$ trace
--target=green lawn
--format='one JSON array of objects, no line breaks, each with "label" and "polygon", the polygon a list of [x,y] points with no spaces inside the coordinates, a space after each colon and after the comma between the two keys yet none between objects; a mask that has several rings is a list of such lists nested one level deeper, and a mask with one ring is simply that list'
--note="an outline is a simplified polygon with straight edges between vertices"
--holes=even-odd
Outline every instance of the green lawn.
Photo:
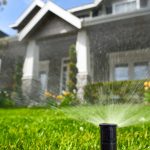
[{"label": "green lawn", "polygon": [[[92,115],[94,116],[102,110],[104,117],[104,109],[107,110],[106,108],[101,106],[97,107],[93,106],[85,106],[83,107],[74,108],[54,109],[0,109],[0,150],[48,150],[99,150],[99,127],[98,127],[92,123],[88,122]],[[133,120],[131,126],[123,127],[118,129],[118,150],[150,150],[150,122],[149,118],[150,110],[150,106],[135,106],[135,110],[139,109],[144,119],[134,125]],[[116,108],[120,111],[120,106]],[[128,115],[125,115],[126,119],[127,119]],[[136,116],[133,112],[131,114]],[[88,112],[92,112],[91,114]],[[128,107],[124,106],[122,107]]]}]

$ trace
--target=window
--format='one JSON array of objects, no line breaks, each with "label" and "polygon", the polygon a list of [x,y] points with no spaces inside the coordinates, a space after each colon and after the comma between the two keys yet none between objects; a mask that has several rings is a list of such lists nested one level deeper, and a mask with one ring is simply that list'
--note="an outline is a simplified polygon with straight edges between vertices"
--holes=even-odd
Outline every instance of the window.
[{"label": "window", "polygon": [[149,72],[148,63],[144,62],[146,63],[135,63],[134,66],[134,76],[135,80],[144,79],[148,78],[149,76]]},{"label": "window", "polygon": [[48,60],[43,60],[45,61],[40,61],[39,68],[39,73],[40,71],[39,76],[40,82],[41,86],[40,84],[41,88],[41,92],[44,92],[48,90],[48,82],[49,68],[50,61]]},{"label": "window", "polygon": [[121,13],[125,13],[131,11],[133,11],[139,8],[139,0],[122,0],[124,1],[114,3],[113,6],[113,13],[116,14]]},{"label": "window", "polygon": [[115,68],[115,79],[116,81],[127,80],[129,79],[128,74],[128,65],[126,64],[122,64],[124,65],[116,65]]},{"label": "window", "polygon": [[60,91],[64,91],[67,90],[67,84],[69,76],[68,77],[69,69],[69,65],[68,67],[69,59],[66,58],[62,60],[61,74],[61,84],[60,89],[61,87]]},{"label": "window", "polygon": [[47,89],[47,84],[48,78],[46,73],[45,72],[41,72],[40,74],[40,78],[41,88],[42,91],[46,91]]}]

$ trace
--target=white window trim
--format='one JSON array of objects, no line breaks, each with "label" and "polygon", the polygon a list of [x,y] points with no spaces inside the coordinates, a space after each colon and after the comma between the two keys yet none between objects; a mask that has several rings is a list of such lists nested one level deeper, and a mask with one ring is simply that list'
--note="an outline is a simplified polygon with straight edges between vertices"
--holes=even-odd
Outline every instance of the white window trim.
[{"label": "white window trim", "polygon": [[[60,81],[60,93],[61,93],[63,89],[63,84],[62,86],[63,80],[63,67],[67,65],[68,64],[64,64],[64,61],[68,61],[69,59],[69,57],[64,57],[66,58],[62,58],[61,63],[61,68]],[[69,78],[69,76],[67,76],[67,81]]]},{"label": "white window trim", "polygon": [[115,12],[115,9],[116,5],[121,4],[123,4],[127,2],[132,2],[136,1],[136,9],[140,9],[140,0],[121,0],[123,1],[116,2],[115,1],[112,5],[113,10],[112,8],[113,12],[113,14],[117,14],[119,13]]},{"label": "white window trim", "polygon": [[141,8],[140,1],[141,0],[136,0],[137,2],[137,9],[140,9]]},{"label": "white window trim", "polygon": [[[146,49],[135,50],[120,52],[113,52],[109,54],[109,79],[110,81],[114,81],[115,79],[114,74],[114,70],[116,65],[124,64],[128,64],[129,70],[128,69],[129,73],[129,80],[134,80],[134,64],[137,63],[147,62],[148,63],[149,73],[149,78],[150,76],[150,49],[148,48]],[[126,56],[130,56],[128,58],[128,60]],[[120,58],[118,59],[115,58]]]}]

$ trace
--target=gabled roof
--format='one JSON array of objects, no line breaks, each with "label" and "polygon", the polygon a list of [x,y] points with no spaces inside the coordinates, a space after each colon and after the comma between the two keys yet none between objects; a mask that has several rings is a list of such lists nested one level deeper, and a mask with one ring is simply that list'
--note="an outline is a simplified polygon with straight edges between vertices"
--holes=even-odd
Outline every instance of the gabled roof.
[{"label": "gabled roof", "polygon": [[89,4],[77,7],[67,10],[71,13],[74,13],[80,11],[88,9],[91,9],[96,7],[104,0],[95,0],[94,3]]},{"label": "gabled roof", "polygon": [[44,6],[44,2],[43,2],[40,0],[33,0],[32,4],[26,9],[23,13],[17,20],[14,24],[10,25],[11,28],[15,28],[19,26],[22,21],[29,15],[34,8],[38,6],[38,7],[42,8]]},{"label": "gabled roof", "polygon": [[46,3],[41,9],[28,24],[20,31],[19,36],[19,41],[20,41],[26,37],[34,28],[41,19],[49,12],[51,12],[57,16],[61,18],[67,22],[70,23],[70,24],[78,29],[82,28],[81,27],[81,20],[75,16],[68,12],[64,10],[55,4],[50,1]]},{"label": "gabled roof", "polygon": [[3,37],[9,36],[7,34],[0,30],[0,38]]}]

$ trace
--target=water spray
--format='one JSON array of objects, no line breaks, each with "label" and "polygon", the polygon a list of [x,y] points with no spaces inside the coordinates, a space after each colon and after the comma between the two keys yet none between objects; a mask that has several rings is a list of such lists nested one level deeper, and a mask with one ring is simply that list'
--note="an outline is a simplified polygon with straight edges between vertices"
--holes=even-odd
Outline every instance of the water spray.
[{"label": "water spray", "polygon": [[99,127],[100,125],[101,135],[100,133],[101,139],[101,150],[117,150],[117,142],[116,131],[117,125],[115,124],[100,124]]}]

